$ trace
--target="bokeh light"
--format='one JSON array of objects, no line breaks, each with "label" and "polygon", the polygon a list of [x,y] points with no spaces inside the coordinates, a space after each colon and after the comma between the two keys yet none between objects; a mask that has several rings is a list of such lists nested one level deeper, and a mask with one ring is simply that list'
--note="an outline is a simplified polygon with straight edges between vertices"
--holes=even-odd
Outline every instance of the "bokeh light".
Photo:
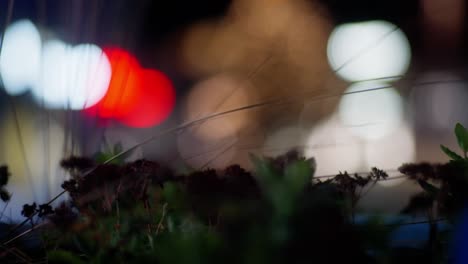
[{"label": "bokeh light", "polygon": [[[186,30],[181,36],[178,53],[180,67],[183,72],[195,79],[201,79],[224,72],[234,72],[248,77],[254,85],[255,91],[259,98],[290,96],[294,93],[307,93],[310,98],[311,87],[314,87],[314,95],[332,94],[343,91],[338,86],[323,87],[324,79],[329,80],[330,71],[326,56],[326,41],[331,29],[331,23],[327,18],[326,13],[321,11],[318,3],[304,0],[291,1],[261,0],[233,0],[225,17],[221,19],[205,20],[190,26]],[[293,114],[282,112],[281,115]],[[271,110],[272,115],[278,114]]]},{"label": "bokeh light", "polygon": [[405,163],[410,163],[415,161],[416,155],[416,145],[413,133],[409,126],[405,124],[399,127],[392,133],[376,141],[370,142],[365,145],[364,153],[368,171],[373,167],[385,170],[389,173],[389,177],[397,177],[397,178],[385,181],[379,181],[378,184],[386,187],[399,185],[407,179],[404,177],[400,177],[401,175],[396,169]]},{"label": "bokeh light", "polygon": [[131,54],[124,50],[117,48],[109,48],[104,51],[110,61],[112,72],[108,91],[99,103],[87,111],[88,114],[96,115],[102,118],[113,118],[128,126],[140,128],[153,126],[159,124],[168,118],[174,107],[175,103],[175,92],[172,84],[168,77],[159,71],[141,68],[137,60]]},{"label": "bokeh light", "polygon": [[[12,192],[12,198],[8,206],[12,208],[11,217],[16,221],[25,219],[20,215],[21,209],[24,204],[33,202],[42,203],[47,201],[62,190],[60,186],[66,176],[65,171],[59,165],[62,159],[72,154],[68,147],[72,141],[70,137],[66,138],[66,133],[61,125],[59,120],[49,116],[37,114],[41,112],[26,105],[17,104],[15,108],[15,113],[12,111],[8,111],[5,117],[0,120],[0,160],[0,164],[7,164],[11,172],[12,176],[8,184],[8,190]],[[79,155],[79,151],[76,147],[73,153]],[[10,212],[6,212],[6,216],[10,216]],[[61,197],[60,201],[66,197]]]},{"label": "bokeh light", "polygon": [[8,94],[13,96],[21,94],[25,92],[33,85],[37,82],[40,67],[41,55],[41,38],[38,31],[32,22],[28,20],[19,20],[9,26],[5,32],[0,57],[0,74],[5,89]]},{"label": "bokeh light", "polygon": [[364,168],[363,149],[362,142],[358,139],[357,139],[343,127],[336,115],[334,115],[329,119],[321,122],[312,130],[308,136],[305,147],[305,156],[308,158],[313,157],[316,159],[317,167],[316,174],[317,176],[328,175],[336,175],[339,171],[356,172],[362,171]]},{"label": "bokeh light", "polygon": [[117,119],[128,126],[135,127],[149,127],[161,123],[168,118],[174,107],[175,103],[175,93],[171,82],[162,72],[155,70],[140,70],[141,85],[140,86],[136,93],[136,98],[134,106],[123,116]]},{"label": "bokeh light", "polygon": [[411,92],[410,98],[414,122],[420,127],[426,130],[437,132],[445,132],[452,131],[454,125],[458,122],[464,122],[468,121],[466,113],[466,103],[468,100],[468,84],[455,74],[448,72],[428,72],[419,77],[416,81],[416,84]]},{"label": "bokeh light", "polygon": [[58,40],[53,40],[45,43],[42,56],[41,73],[39,81],[32,90],[35,97],[39,103],[43,103],[48,108],[80,110],[91,106],[97,103],[105,94],[107,90],[111,76],[111,67],[108,60],[99,47],[91,44],[82,44],[72,47]]},{"label": "bokeh light", "polygon": [[336,27],[329,38],[327,52],[330,65],[335,70],[340,77],[348,81],[354,81],[402,75],[407,71],[411,57],[410,45],[404,33],[394,25],[385,21],[368,21],[364,22],[343,24]]},{"label": "bokeh light", "polygon": [[138,96],[137,95],[140,83],[139,68],[138,61],[129,53],[121,49],[115,48],[109,48],[104,50],[105,53],[109,59],[112,70],[112,74],[107,92],[100,102],[96,105],[88,109],[87,112],[98,116],[102,118],[120,118],[126,115],[133,107]]},{"label": "bokeh light", "polygon": [[[253,101],[252,94],[252,88],[249,82],[228,74],[220,74],[200,82],[193,87],[186,100],[184,112],[185,121],[192,121],[209,115],[215,113],[233,109],[247,105]],[[211,119],[194,126],[191,131],[199,137],[214,141],[234,135],[244,128],[253,117],[252,112],[244,111],[240,111],[234,113]]]},{"label": "bokeh light", "polygon": [[52,108],[65,108],[67,104],[68,85],[71,80],[67,80],[68,70],[67,64],[68,62],[67,57],[68,47],[64,42],[56,40],[55,41],[51,41],[45,44],[43,51],[44,53],[41,68],[41,75],[39,81],[32,90],[33,94],[39,102],[44,102],[45,106]]},{"label": "bokeh light", "polygon": [[72,48],[70,56],[70,61],[72,76],[69,88],[68,102],[71,109],[78,110],[92,106],[101,100],[107,91],[111,75],[111,66],[107,57],[98,46],[90,44],[81,44]]},{"label": "bokeh light", "polygon": [[365,91],[369,89],[389,86],[382,83],[376,82],[365,82],[361,83],[356,83],[347,88],[346,93],[351,93],[343,96],[339,104],[339,116],[344,126],[355,135],[367,140],[374,140],[382,138],[386,135],[390,134],[393,130],[398,129],[400,123],[403,117],[403,102],[397,91],[393,88],[389,88]]}]

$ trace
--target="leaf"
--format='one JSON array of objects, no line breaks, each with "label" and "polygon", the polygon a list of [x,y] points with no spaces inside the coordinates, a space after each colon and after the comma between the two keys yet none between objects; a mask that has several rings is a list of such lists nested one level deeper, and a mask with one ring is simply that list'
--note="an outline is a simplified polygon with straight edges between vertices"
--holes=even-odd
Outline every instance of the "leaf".
[{"label": "leaf", "polygon": [[450,158],[453,160],[462,160],[463,158],[459,155],[451,150],[445,146],[444,145],[440,145],[440,147],[445,154]]},{"label": "leaf", "polygon": [[468,152],[468,131],[459,123],[457,123],[455,127],[455,134],[457,138],[458,144],[460,147],[465,153]]},{"label": "leaf", "polygon": [[3,202],[7,202],[11,199],[11,195],[7,190],[2,187],[0,187],[0,198]]},{"label": "leaf", "polygon": [[[94,160],[99,164],[108,163],[108,159],[109,160],[113,160],[109,162],[111,164],[115,164],[119,165],[124,163],[126,159],[134,153],[134,149],[127,151],[126,151],[122,155],[123,150],[123,146],[120,142],[115,144],[114,143],[113,147],[108,146],[104,146],[104,150],[98,152],[94,154]],[[118,154],[118,157],[114,157],[117,156]]]},{"label": "leaf", "polygon": [[9,175],[8,167],[6,166],[0,166],[0,187],[6,185],[8,183],[8,179],[10,174]]},{"label": "leaf", "polygon": [[102,152],[98,152],[96,153],[95,153],[93,157],[96,162],[96,163],[101,164],[105,162],[105,161],[111,157],[112,157],[112,155],[107,153]]},{"label": "leaf", "polygon": [[434,197],[438,195],[440,189],[433,185],[423,180],[418,180],[419,185],[432,197]]},{"label": "leaf", "polygon": [[266,184],[268,185],[273,182],[274,182],[278,179],[279,179],[278,173],[273,167],[270,161],[264,158],[259,157],[251,153],[249,153],[249,157],[255,168],[255,172],[259,177],[260,183]]},{"label": "leaf", "polygon": [[313,173],[313,169],[308,161],[304,160],[298,160],[288,165],[285,169],[285,179],[287,183],[290,190],[294,194],[296,194],[305,187],[305,186],[312,178]]}]

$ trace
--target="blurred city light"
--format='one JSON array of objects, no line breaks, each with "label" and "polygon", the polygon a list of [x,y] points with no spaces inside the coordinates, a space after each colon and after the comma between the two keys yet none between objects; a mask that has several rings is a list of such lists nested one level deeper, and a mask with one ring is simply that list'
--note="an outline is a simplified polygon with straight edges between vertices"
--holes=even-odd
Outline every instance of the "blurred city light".
[{"label": "blurred city light", "polygon": [[91,44],[81,44],[73,47],[59,40],[50,40],[42,44],[40,35],[34,24],[27,20],[19,20],[8,27],[5,34],[0,57],[0,72],[4,86],[8,94],[14,96],[22,94],[30,89],[38,103],[48,108],[55,109],[65,109],[80,110],[95,104],[103,97],[107,89],[111,73],[110,64],[100,48]]},{"label": "blurred city light", "polygon": [[127,126],[136,127],[150,127],[162,123],[171,113],[175,104],[175,93],[171,82],[166,75],[159,71],[155,70],[140,70],[141,85],[137,91],[137,95],[134,107],[125,115],[118,119]]},{"label": "blurred city light", "polygon": [[102,118],[120,118],[126,115],[132,108],[135,104],[137,99],[138,86],[140,85],[139,66],[138,61],[129,53],[121,49],[116,48],[104,49],[110,62],[112,70],[112,74],[107,92],[100,102],[96,105],[88,109],[87,112],[94,115],[97,115]]},{"label": "blurred city light", "polygon": [[162,72],[141,68],[137,60],[128,52],[118,49],[110,49],[104,53],[98,46],[91,44],[81,44],[72,46],[57,39],[47,41],[42,45],[40,35],[34,24],[27,20],[20,20],[10,25],[5,33],[5,38],[0,57],[0,72],[5,89],[11,95],[18,95],[30,89],[38,104],[49,109],[63,109],[80,110],[92,108],[86,112],[97,115],[102,118],[113,118],[128,126],[135,127],[149,127],[163,122],[172,112],[175,102],[175,92],[171,82]]},{"label": "blurred city light", "polygon": [[[322,85],[330,71],[326,56],[326,43],[331,27],[330,19],[317,8],[318,3],[304,0],[291,1],[261,0],[233,0],[227,12],[226,16],[220,19],[203,20],[188,27],[180,39],[179,49],[177,54],[182,71],[194,79],[201,79],[224,72],[233,72],[242,74],[250,79],[259,98],[290,96],[294,93],[310,93],[313,86],[314,94],[334,93],[330,89],[326,89]],[[341,88],[332,87],[335,91],[342,92]]]},{"label": "blurred city light", "polygon": [[365,22],[343,24],[336,27],[329,38],[327,52],[330,65],[337,73],[342,78],[348,81],[355,81],[395,76],[403,75],[408,69],[411,57],[410,45],[404,33],[394,25],[385,21],[369,21]]},{"label": "blurred city light", "polygon": [[466,104],[468,101],[468,84],[455,74],[448,72],[429,72],[421,75],[417,80],[416,84],[411,93],[410,98],[414,122],[422,128],[437,132],[452,131],[454,125],[458,122],[464,122],[468,121],[466,114]]},{"label": "blurred city light", "polygon": [[[249,82],[228,74],[220,74],[202,81],[195,85],[187,97],[184,109],[184,117],[185,121],[192,121],[209,115],[214,113],[228,110],[247,105],[253,101],[252,94],[252,87]],[[213,141],[223,139],[234,135],[243,129],[253,117],[252,113],[245,111],[241,111],[208,120],[195,126],[191,131],[199,137]]]},{"label": "blurred city light", "polygon": [[362,142],[356,138],[344,128],[335,114],[330,119],[320,122],[310,133],[307,139],[305,149],[305,154],[306,158],[315,157],[317,165],[316,174],[317,176],[328,175],[336,175],[338,171],[357,172],[364,170],[364,162]]},{"label": "blurred city light", "polygon": [[34,85],[32,90],[35,97],[39,103],[43,103],[47,108],[80,110],[92,106],[102,99],[106,92],[108,87],[111,75],[111,68],[108,60],[99,47],[91,44],[82,44],[72,47],[58,40],[53,40],[45,43],[43,51],[40,78],[38,83]]},{"label": "blurred city light", "polygon": [[173,109],[175,104],[175,91],[169,78],[159,71],[141,68],[137,60],[129,53],[121,49],[114,48],[105,49],[105,53],[109,59],[112,69],[112,74],[107,92],[100,102],[86,112],[90,114],[96,115],[102,118],[113,118],[131,127],[150,127],[158,124],[162,122],[169,116]]},{"label": "blurred city light", "polygon": [[[403,102],[399,94],[394,88],[390,88],[383,83],[377,82],[364,82],[351,85],[345,92],[350,93],[343,96],[340,101],[338,111],[340,119],[344,126],[355,135],[367,140],[374,140],[382,138],[398,128],[403,116]],[[384,88],[386,89],[371,90],[365,91],[373,88]]]},{"label": "blurred city light", "polygon": [[[388,172],[390,177],[402,176],[396,169],[405,163],[410,163],[415,161],[416,157],[416,144],[413,132],[407,124],[403,124],[390,134],[376,141],[369,142],[365,144],[364,153],[367,167],[366,170],[369,171],[373,166]],[[405,177],[397,177],[399,178],[386,181],[379,181],[378,184],[386,187],[395,186],[407,180]]]},{"label": "blurred city light", "polygon": [[0,56],[0,75],[5,89],[8,94],[13,96],[22,94],[37,82],[41,60],[41,38],[39,33],[33,23],[28,20],[19,20],[9,26],[4,34],[4,39],[1,47]]},{"label": "blurred city light", "polygon": [[[67,146],[70,146],[71,138],[66,136],[66,132],[56,119],[42,115],[38,115],[37,109],[33,109],[29,106],[16,104],[15,112],[11,111],[7,112],[5,118],[0,119],[0,159],[0,164],[7,164],[12,174],[8,187],[12,194],[10,205],[13,209],[11,216],[16,221],[25,219],[19,214],[23,205],[32,201],[39,203],[46,202],[62,190],[60,186],[65,178],[65,172],[59,165],[61,160],[71,154]],[[79,150],[75,148],[74,154],[78,154]]]}]

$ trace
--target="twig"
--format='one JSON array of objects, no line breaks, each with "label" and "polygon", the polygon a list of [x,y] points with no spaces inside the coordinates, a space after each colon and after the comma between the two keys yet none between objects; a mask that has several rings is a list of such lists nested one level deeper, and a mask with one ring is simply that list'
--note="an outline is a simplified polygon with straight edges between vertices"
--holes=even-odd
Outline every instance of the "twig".
[{"label": "twig", "polygon": [[236,139],[223,150],[221,152],[201,166],[199,170],[203,170],[205,168],[211,163],[220,157],[228,151],[236,144],[238,140]]},{"label": "twig", "polygon": [[28,234],[37,229],[47,224],[44,222],[39,224],[38,224],[25,231],[21,233],[15,237],[3,243],[1,246],[5,246],[10,243],[22,237],[27,234]]},{"label": "twig", "polygon": [[1,212],[0,217],[0,222],[3,217],[4,215],[4,213],[6,209],[9,204],[10,200],[8,200],[5,204]]},{"label": "twig", "polygon": [[163,225],[162,224],[166,214],[167,205],[169,204],[165,203],[164,202],[163,208],[162,215],[157,227],[156,231],[156,235],[158,235],[160,230],[161,229]]}]

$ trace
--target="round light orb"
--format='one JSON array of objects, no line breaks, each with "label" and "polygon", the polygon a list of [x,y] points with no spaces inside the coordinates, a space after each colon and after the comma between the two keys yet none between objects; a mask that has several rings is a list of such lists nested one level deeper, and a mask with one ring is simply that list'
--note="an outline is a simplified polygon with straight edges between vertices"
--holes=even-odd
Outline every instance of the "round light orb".
[{"label": "round light orb", "polygon": [[[252,85],[247,81],[242,78],[223,73],[209,78],[200,82],[193,87],[187,97],[184,109],[184,116],[186,122],[195,120],[217,113],[233,109],[250,104],[253,100],[252,95]],[[253,112],[243,111],[237,112],[215,118],[209,119],[194,126],[191,131],[199,137],[212,141],[220,140],[230,136],[234,136],[245,128],[253,116]]]},{"label": "round light orb", "polygon": [[39,104],[44,104],[45,107],[55,109],[65,108],[66,106],[68,93],[67,85],[70,67],[68,67],[68,54],[70,47],[63,42],[58,40],[48,41],[44,46],[39,81],[34,85],[32,91]]},{"label": "round light orb", "polygon": [[305,149],[304,153],[307,158],[314,157],[317,163],[315,176],[336,175],[341,171],[342,172],[346,171],[352,173],[361,171],[364,169],[363,150],[362,142],[351,134],[347,130],[343,128],[335,114],[330,119],[318,124],[310,133],[306,141]]},{"label": "round light orb", "polygon": [[81,44],[74,47],[69,54],[69,61],[71,69],[70,74],[70,83],[68,97],[68,102],[71,109],[76,110],[80,110],[94,105],[100,101],[106,94],[111,78],[111,66],[109,60],[103,52],[98,46],[91,44]]},{"label": "round light orb", "polygon": [[462,77],[450,72],[429,72],[422,75],[417,81],[411,92],[410,101],[414,122],[422,129],[441,133],[450,131],[452,133],[454,124],[458,122],[464,123],[468,121],[466,114],[466,103],[468,100],[468,84]]},{"label": "round light orb", "polygon": [[[339,76],[345,80],[350,81],[355,81],[404,75],[410,65],[411,53],[409,42],[405,35],[397,26],[385,21],[368,21],[356,23],[348,23],[337,26],[329,37],[327,51],[329,63]],[[397,77],[392,80],[398,79]]]},{"label": "round light orb", "polygon": [[41,38],[37,29],[31,21],[27,20],[19,20],[9,26],[5,32],[3,44],[0,53],[0,74],[5,89],[8,94],[14,96],[19,95],[27,91],[37,80],[40,67],[41,55]]},{"label": "round light orb", "polygon": [[389,179],[377,182],[382,186],[389,187],[398,185],[407,180],[407,178],[402,176],[397,170],[402,164],[414,162],[416,158],[416,146],[414,134],[407,124],[401,126],[391,134],[374,142],[368,142],[365,146],[365,158],[369,171],[372,167],[376,167],[385,171],[389,174]]},{"label": "round light orb", "polygon": [[[403,117],[403,102],[397,91],[393,88],[385,84],[376,82],[355,83],[349,87],[340,101],[338,111],[339,117],[343,125],[356,136],[366,140],[376,140],[382,138],[397,129]],[[375,88],[381,88],[383,89],[371,90]]]},{"label": "round light orb", "polygon": [[39,103],[43,103],[45,107],[56,109],[66,109],[79,110],[87,108],[96,104],[104,97],[108,88],[111,76],[111,67],[109,61],[106,56],[99,47],[91,44],[83,44],[73,47],[57,40],[47,42],[44,46],[40,76],[39,80],[34,87],[33,93]]}]

